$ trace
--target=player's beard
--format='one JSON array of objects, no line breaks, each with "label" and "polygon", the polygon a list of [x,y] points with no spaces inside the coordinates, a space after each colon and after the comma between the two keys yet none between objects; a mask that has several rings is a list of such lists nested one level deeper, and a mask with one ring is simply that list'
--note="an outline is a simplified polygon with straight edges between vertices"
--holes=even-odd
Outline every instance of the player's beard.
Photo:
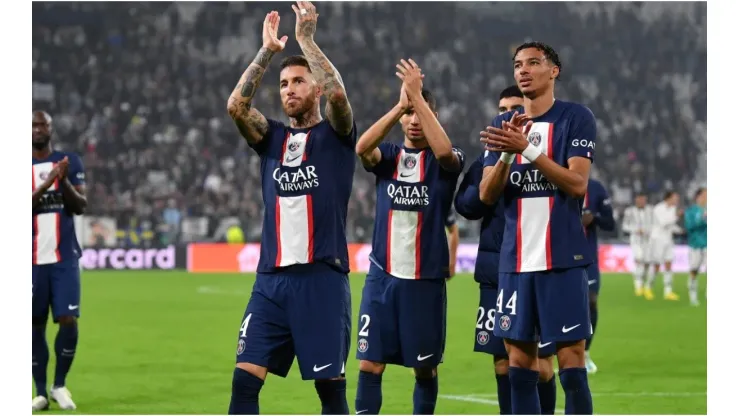
[{"label": "player's beard", "polygon": [[50,141],[50,135],[46,135],[38,140],[34,139],[32,141],[32,147],[37,150],[41,150],[45,149],[48,145]]},{"label": "player's beard", "polygon": [[296,105],[288,106],[286,102],[283,106],[284,111],[288,117],[298,119],[303,119],[313,108],[315,104],[314,100],[310,98],[306,98],[304,99],[299,99],[300,102]]}]

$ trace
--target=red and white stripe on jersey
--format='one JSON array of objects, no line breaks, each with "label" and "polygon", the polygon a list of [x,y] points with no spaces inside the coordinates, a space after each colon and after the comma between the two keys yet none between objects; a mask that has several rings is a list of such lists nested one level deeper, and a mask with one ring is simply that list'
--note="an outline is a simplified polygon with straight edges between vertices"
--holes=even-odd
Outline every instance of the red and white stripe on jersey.
[{"label": "red and white stripe on jersey", "polygon": [[[290,196],[289,198],[277,195],[275,209],[277,245],[277,251],[275,267],[283,267],[298,264],[307,264],[313,262],[314,250],[314,224],[312,195]],[[311,131],[306,133],[287,134],[283,146],[281,161],[282,166],[291,167],[299,167],[307,158],[306,150]]]},{"label": "red and white stripe on jersey", "polygon": [[[518,206],[517,227],[517,272],[527,272],[548,270],[552,267],[551,215],[555,196],[545,197],[519,198],[517,202]],[[554,123],[539,122],[533,124],[528,134],[531,143],[549,158],[553,158]],[[518,155],[518,164],[529,164],[529,160]],[[539,143],[531,138],[539,136]]]},{"label": "red and white stripe on jersey", "polygon": [[[33,245],[32,256],[34,265],[52,264],[61,261],[61,257],[59,251],[59,246],[61,238],[60,225],[60,213],[51,213],[33,214]],[[50,174],[55,165],[53,162],[46,162],[32,165],[32,191],[34,191],[43,184]],[[48,190],[55,191],[59,189],[59,182],[57,178]]]},{"label": "red and white stripe on jersey", "polygon": [[[421,275],[421,248],[423,213],[419,211],[407,211],[390,209],[388,213],[388,219],[386,265],[386,272],[396,277],[406,279],[419,279]],[[420,183],[424,181],[425,169],[425,150],[418,153],[407,153],[403,148],[397,157],[396,166],[393,177],[397,181],[407,183]]]}]

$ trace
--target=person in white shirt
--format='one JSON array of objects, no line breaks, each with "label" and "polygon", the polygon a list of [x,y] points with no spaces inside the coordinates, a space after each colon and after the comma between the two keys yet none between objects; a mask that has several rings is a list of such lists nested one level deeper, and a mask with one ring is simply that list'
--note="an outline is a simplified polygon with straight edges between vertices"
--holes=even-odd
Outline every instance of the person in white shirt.
[{"label": "person in white shirt", "polygon": [[664,300],[679,300],[679,296],[672,291],[672,271],[671,267],[674,254],[673,234],[679,233],[681,230],[677,224],[683,212],[678,208],[679,198],[678,192],[672,191],[667,191],[662,202],[656,204],[652,211],[652,217],[649,240],[649,254],[648,259],[651,264],[648,268],[647,277],[647,283],[644,289],[644,295],[647,300],[651,300],[655,297],[652,292],[652,285],[656,274],[659,270],[661,265],[665,266],[663,275],[664,281]]},{"label": "person in white shirt", "polygon": [[643,192],[638,192],[635,198],[635,205],[627,208],[625,211],[622,225],[623,231],[630,235],[630,246],[632,251],[635,267],[633,274],[635,295],[640,297],[643,296],[643,281],[648,263],[648,246],[651,223],[652,208],[647,203],[647,195]]}]

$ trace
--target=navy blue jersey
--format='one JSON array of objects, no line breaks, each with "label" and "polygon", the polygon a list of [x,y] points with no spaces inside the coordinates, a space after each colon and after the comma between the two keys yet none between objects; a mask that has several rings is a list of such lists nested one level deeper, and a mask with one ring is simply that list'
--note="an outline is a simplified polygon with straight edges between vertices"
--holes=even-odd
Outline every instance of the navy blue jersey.
[{"label": "navy blue jersey", "polygon": [[594,260],[598,259],[598,241],[597,228],[607,231],[612,231],[615,227],[615,221],[613,215],[613,211],[608,193],[602,184],[598,181],[593,179],[589,179],[586,197],[584,198],[583,211],[587,211],[593,213],[593,220],[589,226],[584,228],[589,248]]},{"label": "navy blue jersey", "polygon": [[[81,251],[76,234],[73,215],[65,209],[61,184],[58,178],[42,197],[39,204],[32,214],[32,249],[33,265],[54,264],[66,260],[79,259]],[[67,177],[73,186],[84,185],[85,177],[82,161],[77,154],[65,152],[53,151],[46,159],[32,159],[32,189],[37,190],[49,176],[54,166],[67,157],[69,162]]]},{"label": "navy blue jersey", "polygon": [[[472,162],[460,185],[455,198],[455,208],[458,213],[468,220],[481,220],[478,253],[476,261],[476,272],[473,278],[480,283],[496,284],[498,280],[499,256],[504,235],[505,222],[504,215],[504,207],[502,203],[497,203],[493,206],[483,203],[479,197],[479,188],[483,172],[483,163],[488,151],[479,156],[476,160]],[[485,267],[477,267],[482,262],[486,262]]]},{"label": "navy blue jersey", "polygon": [[261,158],[262,193],[265,209],[258,272],[269,273],[291,265],[324,262],[345,273],[349,271],[348,249],[345,230],[348,204],[351,192],[356,156],[354,152],[357,137],[355,125],[348,136],[340,137],[326,120],[310,128],[292,128],[278,121],[268,120],[269,129],[263,140],[253,147]]},{"label": "navy blue jersey", "polygon": [[380,162],[368,170],[376,175],[376,218],[370,260],[388,274],[404,279],[437,279],[449,277],[449,250],[445,233],[446,221],[451,206],[458,177],[464,165],[464,154],[459,148],[452,148],[460,162],[460,170],[453,172],[442,169],[430,148],[412,149],[385,142],[378,147],[382,155]]},{"label": "navy blue jersey", "polygon": [[[505,211],[506,225],[500,260],[500,272],[532,272],[585,266],[592,263],[593,259],[586,240],[581,222],[582,199],[576,199],[559,190],[531,163],[521,155],[517,155],[509,174],[502,198]],[[533,119],[533,124],[528,134],[528,140],[545,155],[563,167],[567,167],[569,157],[581,157],[593,160],[596,135],[596,123],[593,113],[586,107],[579,104],[556,100],[553,106],[544,114]],[[513,112],[508,112],[495,117],[491,125],[500,128],[503,120],[509,120]],[[491,152],[485,159],[484,166],[494,166],[501,152]]]},{"label": "navy blue jersey", "polygon": [[445,225],[448,229],[456,224],[456,215],[453,207],[451,206],[446,217],[445,218]]}]

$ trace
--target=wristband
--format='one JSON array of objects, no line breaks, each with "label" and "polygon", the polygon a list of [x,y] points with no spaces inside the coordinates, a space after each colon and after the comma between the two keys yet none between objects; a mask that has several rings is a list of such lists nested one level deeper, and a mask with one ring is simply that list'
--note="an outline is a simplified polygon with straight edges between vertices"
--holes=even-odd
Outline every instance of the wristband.
[{"label": "wristband", "polygon": [[540,150],[532,144],[530,143],[527,147],[522,153],[523,158],[524,157],[531,162],[534,162],[537,157],[538,157],[542,154]]},{"label": "wristband", "polygon": [[517,155],[509,153],[505,152],[501,152],[499,161],[500,160],[507,165],[511,165],[514,161],[516,156]]}]

